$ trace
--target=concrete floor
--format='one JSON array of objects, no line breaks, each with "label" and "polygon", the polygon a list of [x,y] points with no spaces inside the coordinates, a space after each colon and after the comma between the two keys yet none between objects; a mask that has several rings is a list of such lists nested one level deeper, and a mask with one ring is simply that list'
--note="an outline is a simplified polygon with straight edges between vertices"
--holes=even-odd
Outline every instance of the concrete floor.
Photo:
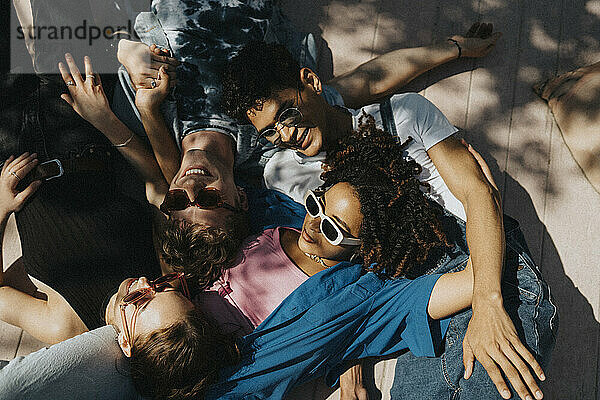
[{"label": "concrete floor", "polygon": [[[443,40],[453,33],[464,33],[474,21],[493,22],[496,29],[504,33],[495,50],[485,59],[456,61],[431,72],[409,85],[408,91],[418,91],[439,107],[455,125],[465,129],[465,137],[486,159],[502,192],[505,213],[519,220],[532,253],[550,287],[560,311],[560,330],[547,380],[543,387],[546,399],[598,399],[599,364],[600,258],[600,196],[586,179],[573,159],[547,106],[530,90],[533,84],[552,75],[600,60],[600,1],[570,0],[457,0],[451,1],[434,0],[288,1],[283,3],[294,22],[305,29],[321,35],[332,54],[331,63],[320,74],[343,73],[372,57],[397,48],[417,46]],[[392,383],[383,378],[382,387],[389,387]]]},{"label": "concrete floor", "polygon": [[[284,0],[283,7],[298,26],[321,37],[321,75],[325,78],[342,73],[375,56],[396,48],[418,46],[442,40],[453,33],[464,33],[474,21],[492,22],[504,35],[493,52],[483,60],[458,60],[429,73],[409,85],[408,91],[418,91],[439,107],[455,125],[465,129],[465,137],[487,159],[502,193],[505,212],[519,220],[529,245],[560,309],[560,330],[544,390],[546,399],[598,399],[600,335],[600,270],[597,266],[600,258],[600,195],[594,191],[574,161],[548,108],[531,90],[531,85],[546,77],[600,60],[600,0],[455,0],[451,2],[439,0],[316,0],[312,1]],[[0,323],[0,359],[8,359],[44,346],[16,328]],[[378,364],[376,376],[384,397],[389,397],[393,362]],[[313,398],[324,398],[321,389],[314,389]],[[307,390],[294,398],[306,398]]]}]

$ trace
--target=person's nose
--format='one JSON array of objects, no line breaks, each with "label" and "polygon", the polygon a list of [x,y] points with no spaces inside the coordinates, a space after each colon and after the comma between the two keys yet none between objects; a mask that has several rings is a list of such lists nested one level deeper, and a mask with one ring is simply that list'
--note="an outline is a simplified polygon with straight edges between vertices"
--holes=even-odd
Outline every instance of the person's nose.
[{"label": "person's nose", "polygon": [[183,188],[186,192],[188,197],[192,203],[194,202],[199,192],[206,188],[207,184],[205,182],[195,181],[191,181],[187,183],[186,183]]},{"label": "person's nose", "polygon": [[320,232],[320,226],[321,218],[317,216],[318,217],[313,217],[309,215],[307,215],[308,221],[307,219],[306,228],[313,232],[318,233]]},{"label": "person's nose", "polygon": [[294,142],[294,131],[296,128],[291,127],[287,127],[281,124],[277,124],[277,130],[279,133],[282,142],[287,143]]}]

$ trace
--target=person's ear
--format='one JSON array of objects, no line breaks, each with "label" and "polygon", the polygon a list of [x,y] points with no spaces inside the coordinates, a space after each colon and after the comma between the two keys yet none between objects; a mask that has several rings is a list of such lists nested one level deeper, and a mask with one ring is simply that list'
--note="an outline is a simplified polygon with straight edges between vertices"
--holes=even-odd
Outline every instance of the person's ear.
[{"label": "person's ear", "polygon": [[131,357],[131,351],[132,347],[123,331],[119,332],[118,337],[117,339],[120,347],[126,357]]},{"label": "person's ear", "polygon": [[304,87],[309,87],[313,89],[317,94],[322,94],[322,83],[320,79],[317,74],[308,68],[305,67],[300,69],[300,79]]},{"label": "person's ear", "polygon": [[238,186],[237,185],[237,190],[239,198],[239,208],[243,210],[244,211],[248,211],[249,207],[247,194],[246,193],[244,189]]}]

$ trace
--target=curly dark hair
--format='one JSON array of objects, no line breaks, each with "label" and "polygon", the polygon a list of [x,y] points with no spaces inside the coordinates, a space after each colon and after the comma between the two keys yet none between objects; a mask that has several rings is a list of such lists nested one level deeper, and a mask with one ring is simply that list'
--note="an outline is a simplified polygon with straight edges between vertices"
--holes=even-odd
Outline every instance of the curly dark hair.
[{"label": "curly dark hair", "polygon": [[321,177],[325,181],[319,191],[323,191],[339,182],[347,182],[353,187],[361,204],[363,220],[359,235],[361,242],[358,253],[362,258],[365,267],[383,277],[401,277],[414,278],[426,272],[427,267],[425,262],[435,249],[444,249],[450,246],[443,231],[438,217],[442,209],[427,198],[421,188],[428,185],[421,183],[416,177],[423,169],[416,161],[402,157],[403,149],[411,138],[405,143],[399,144],[394,137],[376,127],[373,116],[362,114],[359,123],[359,128],[350,135],[339,140],[336,148],[328,152]]},{"label": "curly dark hair", "polygon": [[208,288],[222,275],[224,270],[231,267],[244,239],[248,236],[249,228],[249,219],[246,211],[238,211],[228,218],[224,227],[210,227],[185,221],[172,220],[168,222],[159,233],[160,252],[163,260],[175,271],[184,272],[194,289],[202,290]]},{"label": "curly dark hair", "polygon": [[282,90],[290,88],[300,88],[302,84],[300,78],[300,66],[286,48],[280,44],[252,41],[242,48],[237,55],[231,58],[222,75],[222,96],[221,105],[225,113],[241,122],[247,123],[246,111],[255,107],[260,108],[262,102]]},{"label": "curly dark hair", "polygon": [[207,388],[218,380],[218,375],[221,368],[239,363],[241,356],[234,337],[223,333],[215,322],[196,309],[192,309],[183,319],[167,327],[136,338],[133,343],[132,354],[129,363],[132,380],[138,392],[144,396],[154,399],[181,400],[202,398]]}]

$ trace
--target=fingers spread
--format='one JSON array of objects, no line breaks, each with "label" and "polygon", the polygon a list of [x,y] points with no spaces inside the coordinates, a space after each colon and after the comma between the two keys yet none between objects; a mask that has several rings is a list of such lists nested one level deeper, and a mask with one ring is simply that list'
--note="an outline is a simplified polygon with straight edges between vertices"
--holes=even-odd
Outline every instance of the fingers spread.
[{"label": "fingers spread", "polygon": [[94,74],[93,71],[93,70],[90,57],[86,56],[84,58],[84,62],[86,78],[89,76]]},{"label": "fingers spread", "polygon": [[465,37],[474,37],[479,28],[480,24],[479,22],[475,22],[469,29],[465,35]]},{"label": "fingers spread", "polygon": [[[528,387],[523,387],[523,391],[518,393],[523,397],[529,395],[529,393],[541,393],[540,389],[535,380],[528,367],[519,356],[512,350],[512,346],[510,350],[506,349],[504,352],[515,367],[527,386]],[[510,382],[514,385],[513,381]],[[521,382],[520,378],[518,382]]]},{"label": "fingers spread", "polygon": [[513,345],[518,354],[530,365],[540,380],[545,380],[545,376],[542,368],[539,364],[535,358],[525,347],[520,341],[513,342]]},{"label": "fingers spread", "polygon": [[464,375],[464,379],[469,379],[472,374],[473,370],[473,366],[475,358],[472,350],[470,346],[467,344],[463,342],[463,363],[465,371]]},{"label": "fingers spread", "polygon": [[75,81],[76,85],[81,85],[83,82],[80,71],[77,66],[71,54],[66,52],[65,57],[66,61],[68,65],[71,75]]},{"label": "fingers spread", "polygon": [[101,80],[100,74],[96,73],[94,73],[96,86],[100,86],[102,85],[102,81]]},{"label": "fingers spread", "polygon": [[73,87],[75,82],[71,76],[65,65],[61,62],[58,63],[58,64],[61,75],[68,89],[71,90]]},{"label": "fingers spread", "polygon": [[29,197],[30,198],[41,185],[41,181],[38,180],[33,182],[29,185],[21,192],[16,195],[15,198],[19,205],[16,210],[16,211],[20,211],[20,210]]},{"label": "fingers spread", "polygon": [[36,159],[37,155],[35,152],[21,161],[8,171],[10,171],[18,176],[18,180],[23,179],[36,164],[38,160]]},{"label": "fingers spread", "polygon": [[71,107],[74,107],[74,101],[71,96],[71,95],[65,93],[60,96],[61,98],[62,99],[68,103]]},{"label": "fingers spread", "polygon": [[93,73],[93,69],[90,57],[85,55],[84,59],[85,73],[85,82],[90,86],[95,86],[99,83],[97,79],[99,79],[98,74]]},{"label": "fingers spread", "polygon": [[38,159],[36,157],[35,159],[36,155],[35,153],[28,158],[28,162],[17,172],[19,172],[19,176],[22,180],[38,163]]},{"label": "fingers spread", "polygon": [[9,165],[9,171],[17,171],[28,161],[26,161],[30,156],[29,152],[25,152],[12,161],[11,165]]},{"label": "fingers spread", "polygon": [[11,156],[3,163],[2,170],[2,172],[0,173],[4,174],[6,170],[7,170],[10,163],[14,160],[14,156],[13,155],[9,155]]},{"label": "fingers spread", "polygon": [[498,353],[494,358],[494,359],[502,369],[504,373],[521,399],[525,400],[529,393],[529,392],[519,372],[515,367],[511,361],[502,353]]},{"label": "fingers spread", "polygon": [[490,357],[486,355],[485,357],[480,357],[479,360],[482,365],[487,372],[497,389],[501,396],[505,399],[509,399],[511,395],[507,385],[504,380],[496,363]]},{"label": "fingers spread", "polygon": [[483,39],[488,38],[491,34],[493,30],[493,25],[490,23],[484,23],[481,25],[480,32],[480,37]]}]

